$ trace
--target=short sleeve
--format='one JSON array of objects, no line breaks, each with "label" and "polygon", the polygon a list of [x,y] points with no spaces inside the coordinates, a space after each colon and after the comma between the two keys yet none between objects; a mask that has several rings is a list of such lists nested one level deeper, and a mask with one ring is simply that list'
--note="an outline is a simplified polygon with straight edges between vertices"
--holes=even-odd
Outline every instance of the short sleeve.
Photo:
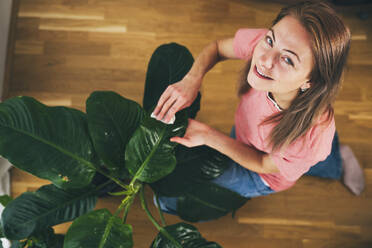
[{"label": "short sleeve", "polygon": [[239,58],[241,59],[248,60],[251,56],[254,49],[254,48],[257,44],[268,31],[267,29],[239,29],[236,33],[234,37],[233,46],[235,55]]},{"label": "short sleeve", "polygon": [[333,139],[335,132],[335,125],[333,117],[332,120],[327,126],[317,125],[311,128],[305,136],[292,144],[283,152],[275,152],[270,155],[272,160],[279,170],[281,175],[289,181],[296,181],[314,165],[321,161],[325,160],[331,152]]}]

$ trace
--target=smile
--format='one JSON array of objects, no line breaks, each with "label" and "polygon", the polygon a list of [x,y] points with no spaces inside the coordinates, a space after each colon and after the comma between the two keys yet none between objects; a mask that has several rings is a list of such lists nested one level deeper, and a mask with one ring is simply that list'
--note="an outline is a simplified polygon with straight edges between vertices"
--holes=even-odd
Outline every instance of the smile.
[{"label": "smile", "polygon": [[273,79],[267,76],[261,72],[257,70],[259,69],[257,67],[255,64],[254,70],[255,74],[260,78],[268,80],[273,80]]}]

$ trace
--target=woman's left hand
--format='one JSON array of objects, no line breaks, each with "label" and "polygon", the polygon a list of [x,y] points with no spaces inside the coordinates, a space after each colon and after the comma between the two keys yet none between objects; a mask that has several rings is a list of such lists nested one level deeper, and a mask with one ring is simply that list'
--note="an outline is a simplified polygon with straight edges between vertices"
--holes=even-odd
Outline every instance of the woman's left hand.
[{"label": "woman's left hand", "polygon": [[170,141],[178,143],[188,147],[193,147],[203,145],[207,144],[206,143],[206,139],[211,128],[205,124],[202,123],[192,119],[189,119],[189,121],[187,129],[185,134],[184,137],[171,137]]}]

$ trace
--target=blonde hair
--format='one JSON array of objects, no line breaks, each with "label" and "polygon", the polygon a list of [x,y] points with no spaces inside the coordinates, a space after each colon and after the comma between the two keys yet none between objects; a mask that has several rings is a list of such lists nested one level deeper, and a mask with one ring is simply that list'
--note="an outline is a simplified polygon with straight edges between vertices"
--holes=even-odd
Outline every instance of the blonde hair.
[{"label": "blonde hair", "polygon": [[[320,116],[324,114],[329,114],[324,124],[332,120],[334,113],[332,105],[340,88],[342,77],[350,47],[351,36],[350,31],[333,9],[326,2],[312,1],[304,1],[283,8],[274,20],[271,26],[273,26],[285,17],[290,16],[295,18],[300,22],[310,35],[312,51],[315,63],[310,75],[311,87],[304,92],[299,91],[299,93],[291,103],[290,107],[267,118],[260,124],[277,123],[270,134],[270,144],[274,150],[287,146],[303,135],[318,121]],[[247,81],[247,77],[250,67],[251,61],[248,61],[241,74],[238,94],[240,96],[249,91],[251,87]]]}]

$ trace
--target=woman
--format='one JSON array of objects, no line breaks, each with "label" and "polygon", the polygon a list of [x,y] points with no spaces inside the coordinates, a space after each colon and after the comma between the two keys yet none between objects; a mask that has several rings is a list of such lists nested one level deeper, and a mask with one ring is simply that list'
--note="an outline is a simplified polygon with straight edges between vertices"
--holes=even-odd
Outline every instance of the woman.
[{"label": "woman", "polygon": [[[191,119],[184,137],[174,137],[170,140],[189,147],[204,145],[212,147],[231,158],[235,164],[214,182],[237,192],[246,197],[253,197],[285,190],[293,186],[298,179],[309,170],[312,175],[333,178],[339,178],[342,167],[344,184],[355,194],[359,195],[364,187],[363,172],[349,147],[343,146],[339,148],[334,119],[332,104],[340,87],[343,72],[350,45],[350,32],[333,10],[325,3],[306,1],[283,8],[269,29],[241,29],[236,32],[235,37],[214,42],[210,44],[203,50],[183,79],[167,87],[161,95],[153,114],[159,120],[169,122],[176,112],[187,107],[197,111],[200,99],[199,90],[204,76],[217,62],[227,59],[244,59],[248,63],[243,71],[239,93],[241,100],[235,115],[235,126],[230,137],[198,121]],[[170,198],[160,197],[162,210],[172,212],[175,208],[175,202]],[[158,86],[146,85],[145,90],[144,107],[146,103],[146,97]],[[162,49],[169,49],[177,44],[162,46]]]}]

